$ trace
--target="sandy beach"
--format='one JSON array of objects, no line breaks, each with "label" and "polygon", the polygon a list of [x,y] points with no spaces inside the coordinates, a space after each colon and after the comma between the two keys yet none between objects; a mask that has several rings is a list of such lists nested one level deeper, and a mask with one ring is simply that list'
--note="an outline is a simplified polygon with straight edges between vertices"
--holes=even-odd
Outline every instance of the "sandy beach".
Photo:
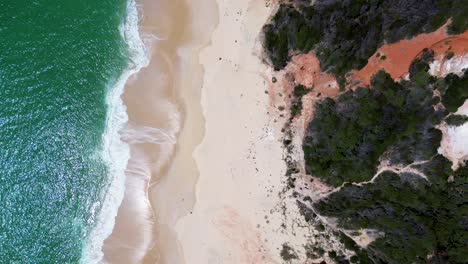
[{"label": "sandy beach", "polygon": [[122,138],[130,145],[131,157],[128,163],[126,173],[126,186],[124,199],[120,207],[112,235],[105,242],[104,247],[105,261],[111,263],[141,263],[145,260],[152,264],[159,260],[159,253],[154,251],[157,237],[162,231],[158,228],[155,210],[149,199],[151,188],[156,183],[166,174],[169,162],[174,155],[176,138],[179,132],[183,115],[183,109],[178,96],[179,66],[176,51],[183,41],[185,19],[187,11],[184,5],[180,5],[181,1],[138,1],[138,6],[140,18],[140,34],[146,46],[150,59],[150,64],[142,70],[128,82],[123,97],[128,112],[129,120],[128,126],[122,133]]},{"label": "sandy beach", "polygon": [[271,79],[259,56],[261,51],[259,34],[271,11],[271,5],[262,1],[219,1],[206,0],[195,3],[180,1],[139,1],[141,35],[151,55],[151,62],[128,83],[123,98],[128,110],[129,124],[122,136],[131,147],[131,158],[128,165],[125,197],[119,211],[113,233],[106,241],[104,246],[105,260],[110,263],[220,263],[278,263],[280,258],[278,251],[281,246],[280,236],[276,233],[281,221],[279,214],[276,218],[271,213],[278,204],[283,172],[281,134],[282,122],[271,117],[280,115],[277,109],[270,105],[266,91]]},{"label": "sandy beach", "polygon": [[279,233],[269,228],[280,226],[272,223],[280,219],[268,218],[278,201],[276,196],[281,185],[281,174],[284,170],[284,165],[281,161],[282,151],[280,139],[281,129],[280,121],[276,123],[269,114],[268,97],[265,93],[268,83],[262,76],[267,70],[255,52],[260,50],[259,33],[271,10],[263,1],[219,1],[220,22],[213,34],[211,44],[201,52],[200,59],[205,71],[201,102],[205,119],[205,132],[204,139],[195,151],[194,155],[200,174],[196,187],[196,202],[192,212],[179,220],[175,228],[186,261],[179,263],[278,263],[280,258],[277,249],[281,246]]},{"label": "sandy beach", "polygon": [[150,55],[150,64],[142,70],[127,83],[123,98],[129,117],[128,127],[122,133],[122,138],[130,145],[131,155],[126,172],[126,187],[124,199],[120,207],[112,235],[105,242],[104,247],[105,261],[111,263],[179,263],[178,244],[171,228],[177,219],[191,210],[195,201],[194,188],[198,174],[192,155],[194,148],[201,140],[203,133],[203,119],[199,102],[203,71],[198,61],[198,50],[207,44],[212,30],[205,30],[216,26],[217,16],[215,3],[210,1],[198,1],[196,6],[184,1],[143,1],[137,1],[140,15],[140,33]]}]

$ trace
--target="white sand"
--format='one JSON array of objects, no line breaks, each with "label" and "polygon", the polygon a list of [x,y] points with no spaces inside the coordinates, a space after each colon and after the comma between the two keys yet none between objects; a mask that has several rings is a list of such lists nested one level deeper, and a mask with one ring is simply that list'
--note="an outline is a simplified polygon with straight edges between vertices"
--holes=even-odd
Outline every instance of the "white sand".
[{"label": "white sand", "polygon": [[[444,123],[439,127],[443,135],[440,148],[439,148],[438,152],[443,155],[452,162],[452,169],[456,170],[465,163],[468,158],[468,122],[460,126],[449,126]],[[449,60],[436,60],[430,64],[430,68],[429,73],[435,76],[444,77],[451,73],[454,73],[458,75],[462,75],[464,70],[468,67],[468,56],[464,54],[460,56],[455,56]],[[468,99],[458,110],[455,114],[460,115],[468,115]]]},{"label": "white sand", "polygon": [[435,60],[428,65],[430,66],[429,73],[434,76],[440,77],[444,77],[448,75],[450,73],[454,73],[458,75],[462,75],[468,64],[468,54],[464,54],[459,56],[454,56],[454,57],[448,60]]},{"label": "white sand", "polygon": [[196,203],[192,211],[178,221],[176,227],[177,236],[186,263],[280,263],[279,250],[281,236],[269,227],[278,225],[265,225],[266,221],[265,217],[278,202],[276,196],[281,185],[281,176],[284,172],[280,127],[279,123],[274,123],[267,113],[268,99],[264,92],[268,87],[261,75],[267,69],[253,52],[258,46],[258,35],[271,11],[264,1],[238,0],[240,1],[218,1],[219,9],[219,24],[212,37],[212,43],[201,52],[200,60],[205,70],[202,92],[201,102],[205,119],[205,133],[202,143],[198,146],[194,155],[200,174],[196,187]]},{"label": "white sand", "polygon": [[[443,123],[439,128],[442,132],[442,138],[441,145],[439,149],[439,153],[443,155],[452,162],[452,169],[456,170],[461,166],[465,165],[468,158],[468,122],[460,126],[449,126]],[[458,110],[455,114],[460,115],[468,115],[468,100],[466,100],[464,104]]]},{"label": "white sand", "polygon": [[168,15],[170,23],[180,23],[179,41],[174,47],[174,92],[179,99],[183,117],[181,131],[177,140],[176,151],[169,166],[164,173],[160,173],[157,178],[153,180],[149,192],[149,198],[156,216],[155,234],[156,240],[155,246],[150,254],[154,256],[144,263],[154,263],[151,259],[156,259],[160,263],[184,263],[182,251],[174,228],[178,219],[191,211],[195,202],[195,187],[198,177],[198,170],[192,156],[195,148],[201,141],[203,136],[204,122],[200,102],[200,94],[203,81],[203,68],[198,59],[199,50],[208,45],[212,33],[217,24],[218,18],[215,0],[199,0],[195,1],[181,0],[177,4],[173,3],[175,8],[174,12]]}]

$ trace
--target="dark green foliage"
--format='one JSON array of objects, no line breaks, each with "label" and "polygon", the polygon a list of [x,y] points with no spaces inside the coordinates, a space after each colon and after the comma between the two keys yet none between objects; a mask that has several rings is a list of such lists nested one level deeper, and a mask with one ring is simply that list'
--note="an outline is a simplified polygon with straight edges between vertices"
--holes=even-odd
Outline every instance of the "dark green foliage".
[{"label": "dark green foliage", "polygon": [[325,229],[325,227],[321,224],[316,227],[318,231],[324,231]]},{"label": "dark green foliage", "polygon": [[265,38],[264,42],[265,48],[268,51],[269,57],[276,71],[277,70],[281,69],[288,63],[290,50],[294,52],[296,51],[306,53],[318,42],[320,38],[317,34],[319,33],[317,29],[306,24],[304,19],[296,9],[289,5],[282,5],[273,18],[273,24],[267,25],[263,28]]},{"label": "dark green foliage", "polygon": [[[428,263],[427,256],[435,252],[434,257],[444,259],[446,263],[466,263],[468,256],[466,252],[468,240],[468,172],[466,168],[452,173],[448,160],[441,156],[437,156],[430,162],[419,167],[427,176],[427,180],[418,175],[410,174],[397,174],[390,172],[384,172],[376,179],[374,183],[361,186],[348,185],[314,206],[322,214],[329,216],[338,217],[340,225],[347,229],[369,228],[385,232],[385,236],[379,238],[370,245],[369,250],[375,259],[385,263]],[[451,181],[450,175],[455,175]]]},{"label": "dark green foliage", "polygon": [[[298,53],[306,53],[313,49],[319,58],[322,70],[331,71],[336,77],[342,86],[344,82],[344,76],[350,69],[360,69],[366,65],[367,61],[384,42],[395,42],[406,38],[410,38],[420,33],[431,32],[439,28],[451,17],[453,22],[448,29],[451,34],[460,33],[468,28],[468,13],[466,1],[462,0],[415,0],[399,1],[377,0],[372,1],[364,0],[316,0],[312,6],[310,1],[299,1],[296,5],[290,4],[282,4],[273,18],[270,24],[266,25],[263,30],[265,37],[265,48],[276,71],[282,69],[287,63],[291,55]],[[385,56],[380,57],[384,60]]]},{"label": "dark green foliage", "polygon": [[270,24],[264,28],[265,34],[265,47],[269,52],[271,61],[274,66],[275,70],[279,70],[286,66],[286,62],[288,59],[288,42],[287,37],[285,32],[281,32],[275,33],[273,32],[274,28]]},{"label": "dark green foliage", "polygon": [[455,56],[455,53],[451,51],[447,52],[447,53],[445,57],[446,60],[449,60]]},{"label": "dark green foliage", "polygon": [[[303,202],[297,201],[297,204],[300,212],[304,217],[306,221],[307,222],[311,222],[316,216],[316,214],[306,205]],[[321,230],[318,226],[318,230],[322,231],[325,229],[323,225]]]},{"label": "dark green foliage", "polygon": [[280,254],[283,260],[288,261],[295,259],[299,258],[298,257],[296,253],[289,245],[285,244],[282,245],[282,249],[280,253]]},{"label": "dark green foliage", "polygon": [[430,67],[429,64],[433,61],[434,57],[434,52],[428,49],[424,49],[420,56],[413,61],[409,69],[410,79],[414,79],[418,73],[427,73]]},{"label": "dark green foliage", "polygon": [[[370,88],[359,88],[354,91],[347,91],[335,99],[327,98],[317,103],[315,111],[315,117],[309,125],[303,143],[304,154],[307,172],[320,178],[327,183],[338,187],[344,182],[361,182],[370,180],[375,173],[380,159],[385,152],[384,158],[392,164],[406,165],[419,160],[427,160],[436,154],[441,140],[441,131],[435,128],[449,113],[457,110],[468,97],[468,71],[461,77],[454,74],[450,74],[444,78],[438,79],[428,74],[429,64],[433,59],[433,51],[426,50],[412,64],[410,68],[410,80],[397,83],[386,73],[381,71],[373,77]],[[441,101],[447,110],[439,109],[433,106],[439,103],[440,98],[434,96],[434,89],[438,89],[442,97]],[[456,122],[463,122],[462,118],[452,117],[447,121]]]},{"label": "dark green foliage", "polygon": [[305,95],[309,92],[309,89],[302,85],[299,85],[295,87],[293,92],[293,96],[298,98],[301,97]]},{"label": "dark green foliage", "polygon": [[409,69],[409,77],[416,85],[421,86],[427,86],[430,82],[434,82],[435,79],[428,72],[429,68],[430,68],[429,64],[433,61],[434,57],[434,53],[432,50],[424,49],[421,55],[412,62]]},{"label": "dark green foliage", "polygon": [[[429,65],[433,58],[433,53],[426,49],[419,58],[413,62],[409,70],[410,79],[395,83],[386,72],[379,72],[372,80],[371,86],[345,92],[335,99],[325,98],[316,105],[314,118],[308,126],[303,143],[306,172],[333,186],[339,186],[346,182],[367,182],[374,176],[381,161],[400,167],[410,166],[424,175],[384,171],[372,182],[359,186],[348,183],[325,199],[314,204],[315,212],[298,201],[299,209],[310,225],[318,212],[322,216],[336,217],[340,228],[351,230],[364,228],[373,229],[384,234],[364,249],[360,248],[347,235],[341,234],[341,242],[356,254],[349,260],[353,263],[468,263],[468,167],[463,167],[454,172],[446,159],[436,153],[441,141],[441,133],[436,127],[443,119],[450,125],[458,125],[466,122],[466,117],[452,114],[468,99],[468,70],[461,76],[450,74],[444,78],[438,79],[428,74]],[[465,0],[297,0],[281,5],[270,23],[263,28],[265,50],[276,71],[284,68],[292,55],[314,51],[320,61],[321,69],[335,75],[342,89],[345,83],[345,74],[354,69],[361,69],[380,46],[423,33],[431,32],[439,28],[451,17],[452,23],[448,29],[450,34],[463,33],[468,27],[468,5]],[[298,86],[294,91],[290,110],[292,119],[302,110],[302,97],[305,93],[305,87]],[[293,249],[285,244],[280,253],[286,262],[298,257]],[[327,253],[339,263],[343,259],[335,252]],[[324,255],[324,250],[316,248],[317,254]],[[428,162],[417,165],[410,164],[424,160]],[[434,107],[441,102],[445,108]],[[379,54],[380,61],[387,57]],[[448,53],[447,58],[453,57],[453,53]],[[294,181],[287,181],[293,187]]]},{"label": "dark green foliage", "polygon": [[[440,122],[442,113],[435,111],[432,89],[428,82],[436,82],[430,77],[422,85],[417,79],[407,82],[395,83],[388,74],[381,71],[374,77],[370,88],[359,88],[354,91],[346,91],[335,100],[328,98],[316,104],[315,117],[309,125],[303,143],[303,147],[307,172],[321,178],[326,182],[334,186],[338,186],[345,182],[360,182],[370,180],[375,173],[381,156],[385,151],[391,155],[387,158],[393,163],[406,164],[418,160],[430,158],[436,150],[441,138],[440,132],[434,128],[434,122]],[[426,73],[427,68],[422,67],[420,72]],[[416,77],[421,73],[415,73]]]},{"label": "dark green foliage", "polygon": [[463,33],[468,27],[468,21],[467,17],[468,11],[468,5],[466,1],[441,0],[438,0],[440,6],[445,6],[446,10],[451,10],[448,11],[452,18],[452,22],[447,31],[451,34],[456,34]]},{"label": "dark green foliage", "polygon": [[460,126],[467,122],[468,122],[468,116],[462,115],[449,115],[445,120],[448,125],[453,126]]},{"label": "dark green foliage", "polygon": [[[394,140],[388,140],[392,133],[392,123],[379,122],[383,117],[383,112],[376,100],[379,95],[368,89],[360,88],[356,92],[350,91],[339,97],[337,101],[327,98],[316,106],[315,117],[309,125],[308,132],[304,140],[303,148],[306,162],[306,169],[309,174],[316,175],[331,185],[338,186],[345,181],[364,181],[370,179],[375,172],[374,168],[379,157],[390,143]],[[373,126],[380,126],[378,123],[385,127],[376,132],[385,134],[377,138]],[[374,141],[382,144],[373,146]],[[339,106],[348,106],[344,110]],[[370,144],[360,144],[366,141]]]},{"label": "dark green foliage", "polygon": [[345,234],[341,232],[340,235],[340,240],[344,245],[346,249],[354,251],[358,251],[360,249],[354,241],[354,240],[349,237]]},{"label": "dark green foliage", "polygon": [[299,114],[300,114],[303,108],[302,101],[302,97],[307,94],[310,90],[304,86],[303,85],[299,85],[294,88],[293,95],[290,108],[291,118],[293,118]]},{"label": "dark green foliage", "polygon": [[[453,172],[449,161],[436,153],[441,141],[441,132],[434,127],[444,120],[450,124],[459,124],[467,121],[467,116],[459,116],[449,113],[457,110],[467,98],[467,71],[461,78],[453,73],[439,79],[428,75],[429,64],[433,58],[432,51],[426,50],[410,66],[410,79],[396,84],[386,72],[379,72],[372,80],[370,88],[359,88],[354,91],[347,91],[335,99],[327,98],[316,105],[314,118],[309,125],[303,144],[307,172],[334,186],[339,186],[346,182],[358,182],[369,181],[377,171],[377,166],[383,158],[391,165],[410,166],[414,162],[424,160],[428,161],[411,167],[424,175],[384,171],[371,183],[360,185],[345,184],[342,188],[325,199],[314,204],[316,211],[321,215],[337,218],[339,226],[347,230],[372,229],[386,234],[370,244],[366,251],[358,248],[351,239],[341,233],[341,240],[345,247],[357,253],[352,262],[367,263],[468,263],[468,173],[468,166]],[[447,109],[434,110],[440,101]],[[434,96],[434,89],[438,89],[442,99]]]},{"label": "dark green foliage", "polygon": [[[368,248],[369,257],[342,233],[341,240],[347,248],[356,252],[354,260],[383,263],[466,263],[468,259],[468,177],[468,167],[463,167],[454,172],[448,160],[436,153],[441,141],[441,132],[434,127],[444,120],[450,124],[459,124],[467,120],[467,116],[459,116],[449,113],[458,109],[467,98],[467,71],[461,78],[453,73],[439,80],[427,74],[429,64],[433,58],[432,51],[426,51],[410,66],[410,80],[396,83],[384,72],[380,72],[373,78],[370,89],[362,88],[344,93],[334,100],[328,98],[317,104],[315,117],[309,125],[303,144],[307,172],[337,187],[344,182],[360,182],[370,180],[377,170],[377,166],[382,158],[388,161],[390,165],[407,166],[416,161],[427,160],[427,162],[412,167],[424,175],[384,171],[372,182],[360,186],[348,184],[325,199],[316,203],[314,207],[321,215],[338,218],[338,225],[346,230],[373,229],[386,234],[370,244]],[[435,110],[434,105],[440,102],[433,97],[435,88],[440,92],[443,104],[447,109]]]},{"label": "dark green foliage", "polygon": [[468,98],[468,70],[465,70],[464,75],[461,77],[455,74],[449,74],[443,79],[438,82],[438,88],[445,92],[442,98],[442,102],[450,112],[455,112],[459,107],[463,105],[464,101]]}]

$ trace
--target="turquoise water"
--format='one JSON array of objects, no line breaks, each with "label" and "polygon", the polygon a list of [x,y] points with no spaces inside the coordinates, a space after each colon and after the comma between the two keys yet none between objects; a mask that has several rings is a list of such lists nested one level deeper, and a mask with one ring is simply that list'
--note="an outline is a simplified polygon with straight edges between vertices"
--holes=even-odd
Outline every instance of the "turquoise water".
[{"label": "turquoise water", "polygon": [[83,253],[83,249],[96,222],[108,181],[109,166],[102,159],[103,139],[106,123],[106,96],[127,66],[127,48],[119,29],[126,16],[127,0],[122,0],[1,0],[0,5],[0,263],[78,263]]}]

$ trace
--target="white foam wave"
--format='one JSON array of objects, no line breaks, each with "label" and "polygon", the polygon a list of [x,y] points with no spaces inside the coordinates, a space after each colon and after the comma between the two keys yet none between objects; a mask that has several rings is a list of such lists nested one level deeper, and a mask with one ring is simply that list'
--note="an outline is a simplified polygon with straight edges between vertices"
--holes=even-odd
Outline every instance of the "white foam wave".
[{"label": "white foam wave", "polygon": [[[122,219],[128,219],[124,222],[118,222],[113,232],[108,241],[105,242],[106,254],[104,258],[112,262],[112,254],[117,251],[124,256],[121,262],[130,263],[142,263],[143,259],[156,242],[153,236],[153,230],[155,223],[155,219],[148,195],[148,187],[153,175],[158,173],[163,165],[167,163],[173,152],[175,147],[175,139],[180,127],[180,122],[179,113],[174,105],[167,101],[158,101],[157,105],[159,110],[165,112],[169,118],[167,124],[163,129],[151,127],[131,125],[121,132],[122,139],[131,145],[131,157],[128,163],[126,171],[125,196],[123,201],[119,209],[118,221]],[[155,161],[148,154],[143,146],[147,147],[152,144],[158,151],[158,156]],[[123,232],[125,232],[125,236],[119,235]]]},{"label": "white foam wave", "polygon": [[[121,34],[127,44],[130,58],[130,65],[117,81],[115,85],[109,92],[106,99],[108,109],[106,121],[106,128],[103,137],[103,160],[108,163],[109,182],[100,211],[96,219],[92,219],[94,226],[88,240],[85,244],[80,263],[90,264],[102,262],[103,254],[102,249],[104,241],[111,233],[115,223],[115,219],[120,205],[123,199],[125,188],[125,170],[130,157],[129,146],[120,139],[119,131],[123,129],[128,120],[126,109],[121,98],[125,84],[130,77],[149,64],[149,57],[144,44],[140,36],[138,24],[139,22],[137,6],[134,0],[129,0],[127,7],[127,15],[125,20],[120,29]],[[100,205],[98,201],[96,205]]]},{"label": "white foam wave", "polygon": [[[123,228],[130,228],[132,235],[126,240],[117,242],[119,246],[117,247],[120,252],[131,253],[126,255],[125,260],[129,263],[141,263],[145,255],[152,245],[153,241],[153,230],[154,218],[147,195],[147,186],[151,176],[150,166],[143,151],[133,150],[126,172],[126,187],[124,200],[121,206],[125,209],[118,212],[123,212],[123,217],[131,217],[132,225],[127,225]],[[134,240],[136,236],[138,239]]]},{"label": "white foam wave", "polygon": [[130,144],[150,143],[155,144],[159,144],[168,143],[175,144],[176,139],[174,134],[169,132],[162,129],[150,127],[142,127],[140,128],[129,128],[124,130],[122,134],[122,139],[126,142]]}]

